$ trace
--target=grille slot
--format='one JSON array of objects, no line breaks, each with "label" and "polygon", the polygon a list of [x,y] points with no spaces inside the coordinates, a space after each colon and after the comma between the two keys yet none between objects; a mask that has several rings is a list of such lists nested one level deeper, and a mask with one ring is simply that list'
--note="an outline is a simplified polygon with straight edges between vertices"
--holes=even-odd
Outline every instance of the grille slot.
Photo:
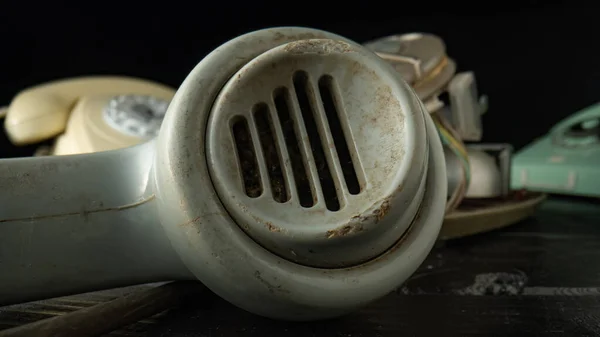
[{"label": "grille slot", "polygon": [[315,163],[317,169],[325,203],[328,210],[332,211],[336,211],[340,209],[340,203],[336,191],[336,189],[329,165],[326,159],[321,140],[325,138],[320,135],[315,119],[314,99],[315,95],[309,82],[308,76],[305,72],[299,71],[294,76],[294,86],[301,112],[308,136]]},{"label": "grille slot", "polygon": [[333,78],[328,75],[320,77],[319,84],[319,89],[321,98],[327,118],[331,133],[334,141],[340,164],[347,187],[350,194],[355,195],[359,194],[361,190],[356,170],[350,153],[350,149],[346,140],[347,138],[341,124],[339,115],[340,111],[340,96]]},{"label": "grille slot", "polygon": [[278,144],[275,139],[273,125],[270,115],[268,106],[264,103],[260,103],[254,106],[254,118],[260,141],[270,183],[272,195],[274,200],[280,203],[283,203],[289,200],[285,179],[283,174],[280,156],[280,152],[278,148]]},{"label": "grille slot", "polygon": [[[303,71],[296,71],[293,76],[294,97],[290,88],[280,87],[272,92],[274,110],[265,102],[255,104],[252,108],[252,119],[255,123],[249,123],[247,118],[240,116],[234,117],[232,127],[244,188],[247,196],[254,198],[263,195],[263,189],[268,188],[274,200],[280,204],[290,200],[293,192],[297,195],[298,203],[305,208],[313,207],[322,193],[323,202],[329,211],[337,211],[341,209],[344,190],[353,196],[361,193],[360,167],[352,154],[352,140],[347,132],[348,127],[342,124],[341,97],[333,77],[328,75],[321,76],[316,86],[312,84],[309,75]],[[304,153],[300,144],[305,129],[314,163],[313,169],[309,163],[310,154]],[[270,182],[261,182],[261,169],[266,169],[263,178]],[[251,135],[255,130],[258,136],[254,145]],[[280,130],[279,137],[283,136],[281,145],[277,135]],[[309,173],[316,168],[316,175]],[[285,146],[286,152],[282,152],[281,146]],[[329,151],[330,145],[336,151]],[[318,176],[318,182],[311,178]],[[289,165],[288,169],[284,169],[284,164]],[[290,190],[290,186],[295,187],[295,191]],[[258,158],[261,153],[263,158]]]},{"label": "grille slot", "polygon": [[243,180],[242,180],[246,195],[252,198],[256,198],[262,195],[263,189],[261,181],[255,149],[251,136],[247,119],[241,116],[238,116],[233,119],[232,130]]},{"label": "grille slot", "polygon": [[311,207],[315,204],[315,200],[302,154],[298,144],[298,132],[297,125],[290,115],[290,94],[287,88],[283,87],[278,89],[274,93],[274,101],[281,126],[282,132],[286,143],[295,183],[299,202],[302,207]]}]

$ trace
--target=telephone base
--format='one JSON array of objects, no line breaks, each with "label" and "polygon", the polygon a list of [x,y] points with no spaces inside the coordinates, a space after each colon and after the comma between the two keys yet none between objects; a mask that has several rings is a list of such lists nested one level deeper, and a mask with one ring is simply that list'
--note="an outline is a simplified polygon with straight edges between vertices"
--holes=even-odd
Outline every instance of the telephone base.
[{"label": "telephone base", "polygon": [[552,146],[550,139],[544,138],[534,143],[513,157],[511,180],[511,188],[516,189],[523,189],[548,193],[595,197],[600,197],[600,151],[600,147],[579,152],[571,151],[563,151]]},{"label": "telephone base", "polygon": [[511,172],[511,189],[522,189],[546,193],[592,197],[600,197],[600,143],[600,105],[595,105],[571,116],[555,126],[547,135],[529,145],[513,156]]}]

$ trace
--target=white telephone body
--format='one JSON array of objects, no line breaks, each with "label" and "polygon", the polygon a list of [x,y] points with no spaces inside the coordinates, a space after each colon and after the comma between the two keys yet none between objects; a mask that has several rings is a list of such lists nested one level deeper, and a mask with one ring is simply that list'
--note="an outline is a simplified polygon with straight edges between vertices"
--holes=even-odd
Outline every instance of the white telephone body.
[{"label": "white telephone body", "polygon": [[[425,105],[430,113],[440,113],[448,117],[456,131],[462,140],[477,142],[481,140],[482,136],[481,116],[487,109],[487,97],[478,95],[474,72],[457,72],[456,62],[446,54],[446,45],[440,37],[433,34],[417,32],[383,37],[363,44],[394,66],[404,80],[408,82]],[[439,98],[443,94],[447,94],[449,102],[444,102]]]}]

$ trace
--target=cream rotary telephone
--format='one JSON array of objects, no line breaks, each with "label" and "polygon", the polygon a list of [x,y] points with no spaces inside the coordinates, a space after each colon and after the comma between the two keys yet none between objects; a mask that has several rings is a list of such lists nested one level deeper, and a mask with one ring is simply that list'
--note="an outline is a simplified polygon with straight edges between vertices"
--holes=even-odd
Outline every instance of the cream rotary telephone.
[{"label": "cream rotary telephone", "polygon": [[[314,29],[290,27],[256,31],[231,40],[210,53],[188,75],[171,100],[157,137],[132,147],[77,155],[0,159],[0,305],[148,282],[197,279],[218,295],[245,310],[275,319],[310,320],[329,318],[349,313],[395,290],[420,266],[436,241],[444,215],[447,184],[443,149],[433,122],[419,98],[389,64],[364,47],[341,36]],[[62,121],[43,137],[57,134],[67,118],[65,113]],[[14,141],[23,141],[27,133],[11,134]],[[156,96],[167,101],[170,92],[166,89]]]},{"label": "cream rotary telephone", "polygon": [[87,77],[61,80],[36,86],[23,91],[17,95],[6,109],[4,125],[6,133],[12,143],[16,145],[25,145],[38,143],[56,137],[56,141],[50,149],[40,148],[38,155],[46,154],[61,155],[87,153],[117,149],[139,144],[156,136],[169,103],[176,91],[164,85],[141,79],[124,77],[104,76],[102,77]]}]

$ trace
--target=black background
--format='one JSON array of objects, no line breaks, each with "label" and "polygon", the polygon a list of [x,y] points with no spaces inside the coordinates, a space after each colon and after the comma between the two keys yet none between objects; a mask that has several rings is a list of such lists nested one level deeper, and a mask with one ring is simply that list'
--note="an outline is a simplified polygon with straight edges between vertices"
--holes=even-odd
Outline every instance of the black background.
[{"label": "black background", "polygon": [[[284,25],[301,25],[329,30],[361,42],[390,34],[417,31],[433,32],[446,40],[449,55],[457,61],[460,70],[475,70],[481,92],[490,96],[490,109],[484,117],[484,141],[510,142],[518,149],[544,133],[559,120],[600,100],[600,59],[597,45],[600,35],[595,4],[586,8],[577,3],[544,5],[530,1],[512,1],[449,3],[390,1],[343,2],[336,6],[329,2],[283,1],[272,3],[223,1],[178,3],[167,1],[138,4],[102,1],[67,4],[55,0],[42,4],[32,1],[13,2],[1,0],[0,8],[0,105],[7,104],[16,92],[37,83],[65,77],[96,74],[117,74],[137,76],[163,82],[176,87],[203,56],[228,39],[255,29]],[[222,301],[205,309],[195,307],[142,329],[154,336],[268,336],[415,336],[419,335],[472,336],[598,336],[600,323],[599,296],[584,296],[586,289],[597,295],[599,270],[597,262],[600,250],[597,204],[590,205],[590,210],[578,208],[576,203],[558,204],[547,202],[535,218],[503,231],[449,243],[435,250],[407,285],[408,294],[393,294],[355,314],[334,322],[298,325],[269,321],[235,309]],[[527,287],[578,290],[571,296],[460,296],[452,292],[471,283],[481,272],[507,272],[528,275]],[[5,139],[0,139],[0,157],[22,155],[31,151],[11,149]],[[0,316],[0,325],[15,316],[25,319],[32,316],[4,311]]]},{"label": "black background", "polygon": [[[518,149],[540,136],[561,119],[597,101],[600,95],[600,62],[596,46],[600,30],[595,22],[597,9],[577,2],[546,4],[537,1],[447,3],[395,1],[339,2],[313,2],[220,1],[192,2],[161,1],[151,2],[101,1],[68,3],[56,1],[40,3],[3,1],[0,11],[0,35],[2,43],[0,54],[0,105],[7,105],[17,91],[42,82],[66,77],[100,74],[117,74],[147,78],[177,87],[189,72],[208,52],[229,39],[255,29],[285,25],[307,26],[331,31],[360,42],[391,34],[419,31],[436,33],[445,40],[449,55],[457,61],[459,70],[475,70],[480,93],[489,95],[490,108],[484,119],[484,142],[510,142]],[[3,137],[0,141],[2,157],[24,155],[32,149],[13,149]]]}]

